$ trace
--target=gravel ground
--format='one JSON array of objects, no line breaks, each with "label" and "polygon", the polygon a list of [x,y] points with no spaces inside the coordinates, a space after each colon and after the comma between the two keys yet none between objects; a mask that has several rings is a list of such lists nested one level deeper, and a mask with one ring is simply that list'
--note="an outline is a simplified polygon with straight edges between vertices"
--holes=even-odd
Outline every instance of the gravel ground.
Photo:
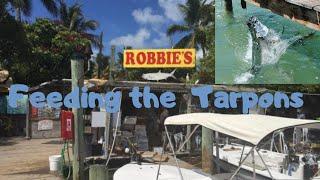
[{"label": "gravel ground", "polygon": [[60,139],[35,139],[27,140],[23,138],[10,138],[6,139],[2,138],[0,140],[0,179],[11,179],[15,180],[34,179],[44,179],[55,180],[61,178],[49,172],[49,162],[48,157],[51,155],[60,154],[62,146]]}]

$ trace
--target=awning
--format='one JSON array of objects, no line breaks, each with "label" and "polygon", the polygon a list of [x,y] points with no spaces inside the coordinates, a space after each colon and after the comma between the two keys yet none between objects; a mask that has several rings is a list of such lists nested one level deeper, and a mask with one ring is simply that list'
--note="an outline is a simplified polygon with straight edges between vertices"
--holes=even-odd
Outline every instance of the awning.
[{"label": "awning", "polygon": [[286,128],[295,127],[304,127],[316,129],[320,129],[320,121],[314,120],[295,119],[291,118],[287,118],[272,116],[252,114],[231,115],[229,114],[202,113],[201,113],[193,113],[189,114],[185,114],[173,116],[168,117],[163,124],[168,125],[200,125],[213,130],[245,141],[254,145],[258,145],[261,141],[264,138],[271,133],[278,130]]}]

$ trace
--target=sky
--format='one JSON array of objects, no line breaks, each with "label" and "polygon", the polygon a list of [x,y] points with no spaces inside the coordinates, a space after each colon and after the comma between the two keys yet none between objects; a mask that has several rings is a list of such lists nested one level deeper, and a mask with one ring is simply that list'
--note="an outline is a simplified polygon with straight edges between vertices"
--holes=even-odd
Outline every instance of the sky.
[{"label": "sky", "polygon": [[[123,49],[124,45],[136,48],[169,48],[172,46],[171,40],[166,35],[166,30],[170,24],[183,24],[183,18],[176,5],[180,3],[185,3],[186,0],[64,0],[70,5],[77,2],[82,4],[84,13],[86,18],[97,20],[100,24],[99,28],[94,33],[99,34],[102,30],[104,33],[104,54],[108,55],[110,52],[110,45],[116,45],[118,51]],[[46,10],[38,0],[33,0],[33,8],[31,17],[24,17],[25,20],[34,21],[36,17],[46,17],[53,18]],[[180,36],[177,36],[172,39],[175,43]]]}]

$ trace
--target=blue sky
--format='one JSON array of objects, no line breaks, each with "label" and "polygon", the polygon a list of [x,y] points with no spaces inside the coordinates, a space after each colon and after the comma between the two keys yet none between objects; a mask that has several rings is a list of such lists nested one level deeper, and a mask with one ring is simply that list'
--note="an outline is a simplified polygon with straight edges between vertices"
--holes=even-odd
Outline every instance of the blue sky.
[{"label": "blue sky", "polygon": [[[110,45],[112,44],[116,45],[118,50],[122,49],[124,44],[125,45],[133,46],[135,48],[171,48],[171,41],[165,34],[167,27],[171,24],[175,23],[179,24],[183,23],[182,17],[177,7],[177,4],[185,2],[187,0],[109,0],[65,0],[68,4],[72,4],[78,2],[83,5],[83,10],[87,19],[92,19],[97,20],[100,24],[100,28],[94,33],[99,34],[102,30],[104,33],[104,42],[105,48],[104,50],[105,54],[109,54],[110,50]],[[42,5],[38,0],[33,0],[33,9],[31,17],[24,17],[25,20],[33,21],[37,17],[51,17]]]}]

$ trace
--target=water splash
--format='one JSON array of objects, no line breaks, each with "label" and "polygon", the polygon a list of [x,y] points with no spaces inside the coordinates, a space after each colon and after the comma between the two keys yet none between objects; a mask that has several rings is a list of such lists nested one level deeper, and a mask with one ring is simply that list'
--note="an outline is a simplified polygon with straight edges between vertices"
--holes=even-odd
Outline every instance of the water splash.
[{"label": "water splash", "polygon": [[247,50],[245,54],[244,60],[246,63],[250,63],[251,65],[252,61],[252,50],[253,46],[252,37],[250,33],[248,33],[248,39]]},{"label": "water splash", "polygon": [[302,37],[300,36],[296,36],[292,38],[283,40],[281,39],[280,35],[273,30],[271,29],[266,41],[262,41],[261,45],[262,53],[262,65],[275,64],[280,60],[281,56],[285,53],[289,46]]},{"label": "water splash", "polygon": [[236,84],[247,84],[249,81],[250,80],[255,76],[249,72],[244,72],[246,73],[243,73],[236,77],[235,80],[234,80]]},{"label": "water splash", "polygon": [[[291,45],[301,38],[301,36],[296,36],[292,38],[282,40],[280,34],[279,34],[272,29],[269,29],[267,34],[263,41],[261,41],[261,54],[262,52],[261,61],[261,65],[263,65],[277,64],[281,57],[286,51],[290,45]],[[242,60],[249,65],[253,64],[252,63],[252,49],[253,47],[252,36],[249,32],[248,35],[248,40],[246,52],[243,57]],[[249,68],[248,71],[239,75],[235,77],[234,82],[240,84],[244,84],[248,83],[251,79],[253,79],[255,75],[250,72]]]}]

